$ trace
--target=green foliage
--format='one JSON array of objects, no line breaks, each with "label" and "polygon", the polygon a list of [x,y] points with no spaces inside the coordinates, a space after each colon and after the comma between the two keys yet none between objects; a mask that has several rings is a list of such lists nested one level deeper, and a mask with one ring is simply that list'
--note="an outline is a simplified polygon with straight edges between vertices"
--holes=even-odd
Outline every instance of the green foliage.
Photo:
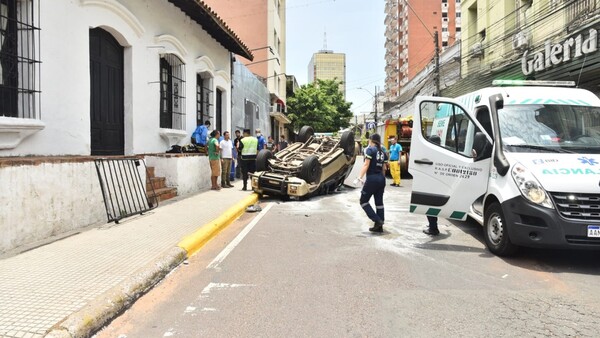
[{"label": "green foliage", "polygon": [[298,91],[293,96],[288,98],[288,117],[291,119],[294,129],[298,130],[305,125],[309,125],[313,127],[316,132],[332,132],[349,126],[350,119],[353,115],[350,109],[352,103],[346,102],[342,94],[339,89],[341,82],[337,80],[317,80],[317,82],[306,85],[302,85]]}]

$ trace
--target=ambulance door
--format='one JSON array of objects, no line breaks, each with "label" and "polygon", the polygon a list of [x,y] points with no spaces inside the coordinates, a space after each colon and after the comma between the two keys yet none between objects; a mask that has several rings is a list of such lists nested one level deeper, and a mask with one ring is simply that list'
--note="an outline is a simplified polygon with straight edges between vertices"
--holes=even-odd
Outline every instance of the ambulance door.
[{"label": "ambulance door", "polygon": [[438,97],[417,97],[411,143],[411,151],[409,171],[413,177],[410,212],[454,219],[465,220],[472,204],[487,191],[491,160],[491,139],[477,121],[467,114],[465,109],[455,100]]}]

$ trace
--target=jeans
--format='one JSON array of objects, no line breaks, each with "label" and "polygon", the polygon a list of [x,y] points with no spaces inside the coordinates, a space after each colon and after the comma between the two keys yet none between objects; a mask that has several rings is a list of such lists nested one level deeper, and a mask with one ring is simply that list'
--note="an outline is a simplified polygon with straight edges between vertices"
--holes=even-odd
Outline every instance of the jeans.
[{"label": "jeans", "polygon": [[[374,174],[372,175],[367,175],[365,183],[361,192],[360,203],[361,206],[369,218],[374,222],[384,222],[384,212],[383,197],[386,181],[383,174]],[[376,213],[373,209],[369,202],[372,196],[374,197],[376,209]]]}]

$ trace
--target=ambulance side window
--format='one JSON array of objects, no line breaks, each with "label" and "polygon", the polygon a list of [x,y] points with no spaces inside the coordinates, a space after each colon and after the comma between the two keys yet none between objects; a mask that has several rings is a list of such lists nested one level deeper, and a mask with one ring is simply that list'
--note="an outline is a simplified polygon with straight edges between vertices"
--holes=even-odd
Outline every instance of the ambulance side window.
[{"label": "ambulance side window", "polygon": [[460,107],[450,103],[422,102],[420,109],[421,115],[422,135],[430,142],[451,151],[467,157],[472,157],[473,153],[473,142],[475,133],[479,131],[477,127],[466,113]]}]

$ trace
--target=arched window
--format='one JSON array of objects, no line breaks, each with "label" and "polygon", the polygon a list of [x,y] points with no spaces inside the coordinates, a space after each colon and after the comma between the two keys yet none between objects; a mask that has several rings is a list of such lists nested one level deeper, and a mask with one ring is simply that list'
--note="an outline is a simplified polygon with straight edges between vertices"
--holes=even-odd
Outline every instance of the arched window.
[{"label": "arched window", "polygon": [[185,130],[185,65],[178,57],[172,54],[166,54],[160,58],[160,128]]}]

